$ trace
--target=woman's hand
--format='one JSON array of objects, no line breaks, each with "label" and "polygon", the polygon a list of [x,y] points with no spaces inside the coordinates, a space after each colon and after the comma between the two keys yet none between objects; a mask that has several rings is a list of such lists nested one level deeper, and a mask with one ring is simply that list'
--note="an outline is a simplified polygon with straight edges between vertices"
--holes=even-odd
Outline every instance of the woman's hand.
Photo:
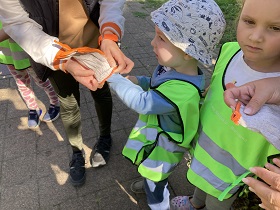
[{"label": "woman's hand", "polygon": [[118,46],[114,41],[108,39],[104,39],[101,43],[100,49],[104,52],[107,59],[111,67],[113,67],[117,66],[117,69],[114,71],[117,73],[125,74],[129,73],[132,69],[134,65],[134,62],[124,55],[120,48]]},{"label": "woman's hand", "polygon": [[249,115],[256,114],[265,103],[276,104],[280,105],[280,77],[272,77],[274,78],[269,78],[258,80],[251,82],[245,84],[239,87],[235,87],[227,89],[224,93],[224,99],[226,104],[233,109],[234,109],[238,100],[245,104],[246,106],[243,112]]},{"label": "woman's hand", "polygon": [[251,177],[243,178],[243,182],[249,186],[249,190],[253,192],[260,198],[262,202],[259,207],[270,210],[280,210],[280,159],[274,158],[273,161],[277,166],[268,163],[266,164],[266,168],[256,167],[251,168],[251,171],[264,181],[265,182],[262,182],[258,180]]}]

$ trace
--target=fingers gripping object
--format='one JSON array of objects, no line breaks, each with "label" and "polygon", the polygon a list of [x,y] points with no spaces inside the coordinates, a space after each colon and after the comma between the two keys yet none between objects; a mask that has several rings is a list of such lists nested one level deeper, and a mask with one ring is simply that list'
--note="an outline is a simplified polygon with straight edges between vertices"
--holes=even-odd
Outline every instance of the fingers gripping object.
[{"label": "fingers gripping object", "polygon": [[110,67],[110,66],[105,57],[105,56],[97,52],[91,52],[93,53],[85,54],[78,54],[73,56],[72,59],[74,60],[84,67],[93,70],[95,73],[95,77],[98,82],[98,83],[102,83],[111,76],[115,68]]},{"label": "fingers gripping object", "polygon": [[71,59],[78,63],[82,66],[87,69],[90,69],[94,71],[94,76],[98,82],[98,83],[102,83],[108,79],[112,74],[117,67],[110,67],[110,66],[106,58],[104,53],[100,50],[95,48],[85,47],[75,48],[71,49],[68,45],[55,41],[58,44],[62,47],[62,49],[56,57],[58,59],[63,60],[67,60]]},{"label": "fingers gripping object", "polygon": [[[280,121],[280,106],[272,104],[264,104],[262,108],[254,115],[253,116],[249,116],[244,113],[244,110],[245,106],[239,101],[237,101],[236,106],[231,116],[231,120],[237,125],[243,126],[244,127],[252,131],[259,133],[271,144],[280,151],[280,135],[279,137],[280,129],[280,125],[279,127]],[[229,88],[234,86],[234,84],[227,83],[226,88]]]},{"label": "fingers gripping object", "polygon": [[[242,116],[240,112],[241,102],[238,101],[236,105],[235,109],[232,114],[231,116],[231,120],[237,125],[241,124],[240,123],[240,119],[241,121]],[[228,89],[234,87],[235,87],[235,86],[234,82],[230,83],[232,82],[226,84],[226,89]]]}]

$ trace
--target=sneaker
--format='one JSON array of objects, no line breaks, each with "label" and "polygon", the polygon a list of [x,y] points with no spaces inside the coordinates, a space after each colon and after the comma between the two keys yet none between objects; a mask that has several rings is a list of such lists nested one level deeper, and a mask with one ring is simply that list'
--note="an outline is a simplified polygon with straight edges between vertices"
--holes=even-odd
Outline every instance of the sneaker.
[{"label": "sneaker", "polygon": [[72,158],[72,159],[69,165],[70,167],[70,180],[74,187],[75,186],[80,186],[84,184],[85,182],[86,177],[85,170],[85,166],[84,151],[80,151],[82,152],[77,152],[73,153]]},{"label": "sneaker", "polygon": [[40,124],[40,118],[39,120],[41,113],[42,115],[42,110],[40,109],[38,110],[29,110],[28,121],[28,127],[31,128],[35,128],[39,126]]},{"label": "sneaker", "polygon": [[198,208],[196,208],[191,204],[190,199],[193,197],[189,196],[178,196],[174,198],[173,198],[170,203],[170,209],[173,210],[195,210],[199,209],[206,210],[206,207],[205,206]]},{"label": "sneaker", "polygon": [[142,177],[141,179],[135,180],[130,186],[131,191],[137,194],[141,194],[145,193],[144,184],[144,180]]},{"label": "sneaker", "polygon": [[109,159],[110,147],[111,149],[112,141],[111,136],[107,137],[108,138],[100,136],[97,142],[94,146],[91,153],[90,160],[92,167],[97,167],[101,166],[106,165]]},{"label": "sneaker", "polygon": [[43,121],[48,122],[52,122],[54,121],[59,117],[60,113],[60,107],[58,106],[56,106],[52,104],[50,104],[48,111],[46,113],[43,118]]}]

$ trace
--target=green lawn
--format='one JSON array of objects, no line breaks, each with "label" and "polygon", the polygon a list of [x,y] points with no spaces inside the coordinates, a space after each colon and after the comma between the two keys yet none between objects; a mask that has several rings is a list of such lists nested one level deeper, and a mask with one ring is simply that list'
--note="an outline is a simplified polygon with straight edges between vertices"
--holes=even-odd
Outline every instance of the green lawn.
[{"label": "green lawn", "polygon": [[224,14],[226,21],[227,24],[225,32],[223,37],[221,41],[221,43],[224,43],[230,41],[236,41],[236,30],[237,17],[239,13],[241,5],[241,0],[216,0],[217,4],[219,5],[221,9]]}]

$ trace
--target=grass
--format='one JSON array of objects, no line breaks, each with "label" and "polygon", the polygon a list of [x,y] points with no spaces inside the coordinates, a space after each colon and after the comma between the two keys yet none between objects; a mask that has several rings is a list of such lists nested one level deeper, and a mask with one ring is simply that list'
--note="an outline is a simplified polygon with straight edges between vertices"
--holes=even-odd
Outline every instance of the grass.
[{"label": "grass", "polygon": [[147,7],[151,8],[155,8],[155,9],[159,7],[168,0],[139,0],[140,3],[142,3]]},{"label": "grass", "polygon": [[133,12],[133,15],[136,17],[140,18],[144,18],[148,16],[149,14],[141,12]]},{"label": "grass", "polygon": [[226,28],[224,35],[221,41],[221,44],[227,42],[232,41],[236,41],[236,25],[237,19],[241,6],[241,0],[216,0],[216,2],[220,7],[222,11],[224,14],[227,25]]}]

